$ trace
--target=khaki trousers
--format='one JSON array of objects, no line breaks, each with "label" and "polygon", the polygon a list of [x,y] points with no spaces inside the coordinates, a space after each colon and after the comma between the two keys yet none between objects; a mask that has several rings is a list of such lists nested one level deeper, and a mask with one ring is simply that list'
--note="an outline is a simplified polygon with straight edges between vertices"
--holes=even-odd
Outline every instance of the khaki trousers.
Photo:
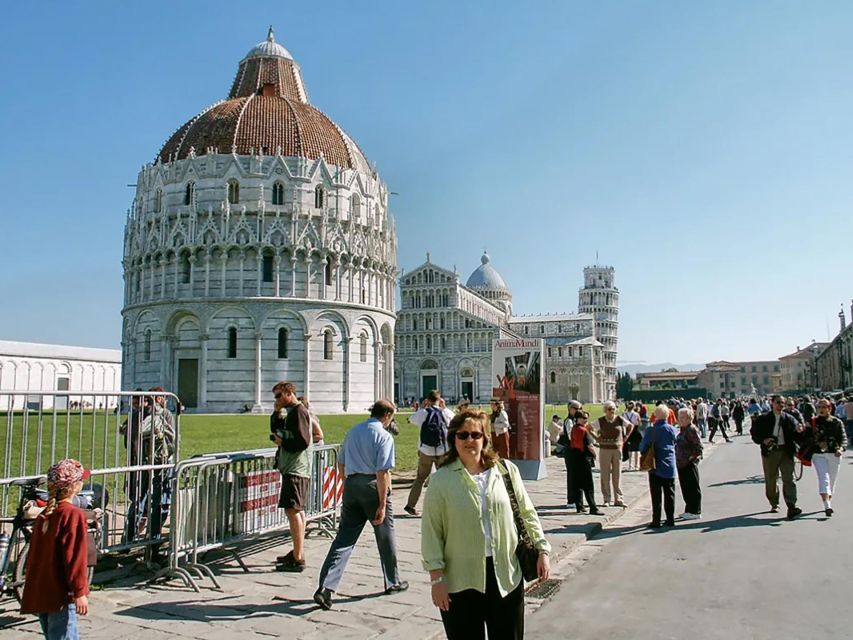
[{"label": "khaki trousers", "polygon": [[623,502],[623,495],[621,489],[621,451],[618,449],[603,449],[599,449],[600,479],[601,489],[603,502],[607,503],[612,502],[611,497],[615,496],[615,502]]},{"label": "khaki trousers", "polygon": [[416,478],[411,488],[408,498],[406,506],[411,508],[415,508],[420,497],[424,484],[429,477],[434,463],[437,468],[442,456],[434,456],[426,455],[419,451],[418,454],[418,465]]},{"label": "khaki trousers", "polygon": [[762,462],[765,480],[766,496],[771,507],[779,507],[778,476],[781,472],[784,501],[789,506],[796,506],[797,496],[797,488],[793,477],[794,467],[793,456],[781,449],[774,449],[762,458]]}]

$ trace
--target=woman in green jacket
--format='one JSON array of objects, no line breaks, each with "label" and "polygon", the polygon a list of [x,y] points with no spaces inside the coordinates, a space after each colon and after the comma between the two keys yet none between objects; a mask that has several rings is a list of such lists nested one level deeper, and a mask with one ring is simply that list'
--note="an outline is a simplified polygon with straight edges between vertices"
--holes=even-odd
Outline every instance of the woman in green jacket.
[{"label": "woman in green jacket", "polygon": [[440,610],[448,640],[485,638],[486,629],[490,639],[522,639],[524,605],[522,572],[515,554],[518,537],[511,504],[502,475],[508,473],[517,498],[520,514],[529,537],[539,552],[538,579],[547,579],[550,572],[549,547],[534,507],[525,489],[516,465],[500,459],[488,443],[489,417],[483,412],[468,410],[455,415],[448,428],[449,451],[440,468],[432,477],[425,499],[422,520],[422,564],[430,573],[433,602]]}]

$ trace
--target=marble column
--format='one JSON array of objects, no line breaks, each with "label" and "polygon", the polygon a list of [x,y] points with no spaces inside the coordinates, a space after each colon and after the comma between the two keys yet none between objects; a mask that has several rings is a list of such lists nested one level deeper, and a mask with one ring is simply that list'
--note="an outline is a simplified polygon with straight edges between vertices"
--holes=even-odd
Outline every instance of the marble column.
[{"label": "marble column", "polygon": [[199,339],[201,348],[201,352],[198,375],[199,377],[199,388],[198,411],[203,412],[207,412],[207,396],[208,364],[208,348],[209,334],[200,334]]},{"label": "marble column", "polygon": [[304,389],[303,394],[310,399],[310,339],[313,335],[307,332],[303,335],[304,341],[304,377],[303,381]]},{"label": "marble column", "polygon": [[265,411],[261,402],[262,394],[262,346],[263,332],[259,330],[255,332],[254,336],[255,340],[255,397],[252,409],[252,413],[262,413]]}]

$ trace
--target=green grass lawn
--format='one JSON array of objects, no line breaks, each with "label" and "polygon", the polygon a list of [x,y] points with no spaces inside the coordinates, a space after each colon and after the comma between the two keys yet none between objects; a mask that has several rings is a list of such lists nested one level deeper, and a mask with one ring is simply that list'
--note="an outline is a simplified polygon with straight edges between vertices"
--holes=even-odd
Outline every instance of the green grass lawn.
[{"label": "green grass lawn", "polygon": [[[100,468],[113,467],[124,455],[123,439],[117,435],[118,426],[124,418],[109,414],[87,412],[82,414],[45,414],[40,423],[37,414],[31,413],[27,418],[28,425],[26,443],[22,438],[24,416],[18,413],[13,416],[11,427],[12,441],[8,451],[6,439],[10,427],[7,414],[0,414],[0,455],[5,463],[6,454],[10,454],[12,465],[8,468],[0,467],[3,476],[27,475],[42,472],[57,458],[67,455],[80,459],[87,467]],[[186,459],[198,454],[229,451],[269,448],[269,415],[220,415],[186,414],[181,417],[181,458]],[[396,418],[400,431],[396,439],[397,471],[408,472],[416,469],[419,429],[407,422],[411,411],[401,411]],[[327,444],[341,443],[349,428],[368,417],[365,415],[319,415]],[[567,411],[565,405],[545,405],[545,424],[555,414],[565,418]],[[602,405],[589,405],[592,420],[603,414]]]}]

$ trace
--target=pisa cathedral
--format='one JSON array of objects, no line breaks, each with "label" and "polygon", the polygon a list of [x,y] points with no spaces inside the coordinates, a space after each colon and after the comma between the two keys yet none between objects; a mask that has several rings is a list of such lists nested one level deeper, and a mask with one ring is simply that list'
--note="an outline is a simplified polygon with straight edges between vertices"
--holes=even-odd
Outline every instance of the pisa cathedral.
[{"label": "pisa cathedral", "polygon": [[263,411],[271,405],[270,387],[278,380],[291,380],[319,412],[363,411],[378,397],[392,396],[397,250],[395,223],[388,210],[388,189],[351,137],[329,117],[310,104],[299,66],[270,30],[267,39],[252,48],[240,62],[227,97],[203,110],[180,126],[138,175],[134,200],[126,222],[123,265],[125,289],[122,317],[122,388],[161,386],[176,391],[188,409],[204,412]]},{"label": "pisa cathedral", "polygon": [[497,338],[543,338],[545,343],[544,367],[546,403],[563,403],[573,399],[595,404],[614,397],[615,391],[619,293],[614,282],[615,270],[608,266],[592,266],[584,268],[577,313],[514,315],[511,289],[492,264],[489,255],[483,254],[480,264],[463,285],[457,273],[433,264],[428,254],[426,263],[401,276],[401,308],[397,313],[394,385],[397,401],[406,403],[421,399],[432,389],[438,389],[453,402],[466,398],[480,403],[488,401],[496,381],[491,379],[492,364],[491,359],[492,341]]}]

